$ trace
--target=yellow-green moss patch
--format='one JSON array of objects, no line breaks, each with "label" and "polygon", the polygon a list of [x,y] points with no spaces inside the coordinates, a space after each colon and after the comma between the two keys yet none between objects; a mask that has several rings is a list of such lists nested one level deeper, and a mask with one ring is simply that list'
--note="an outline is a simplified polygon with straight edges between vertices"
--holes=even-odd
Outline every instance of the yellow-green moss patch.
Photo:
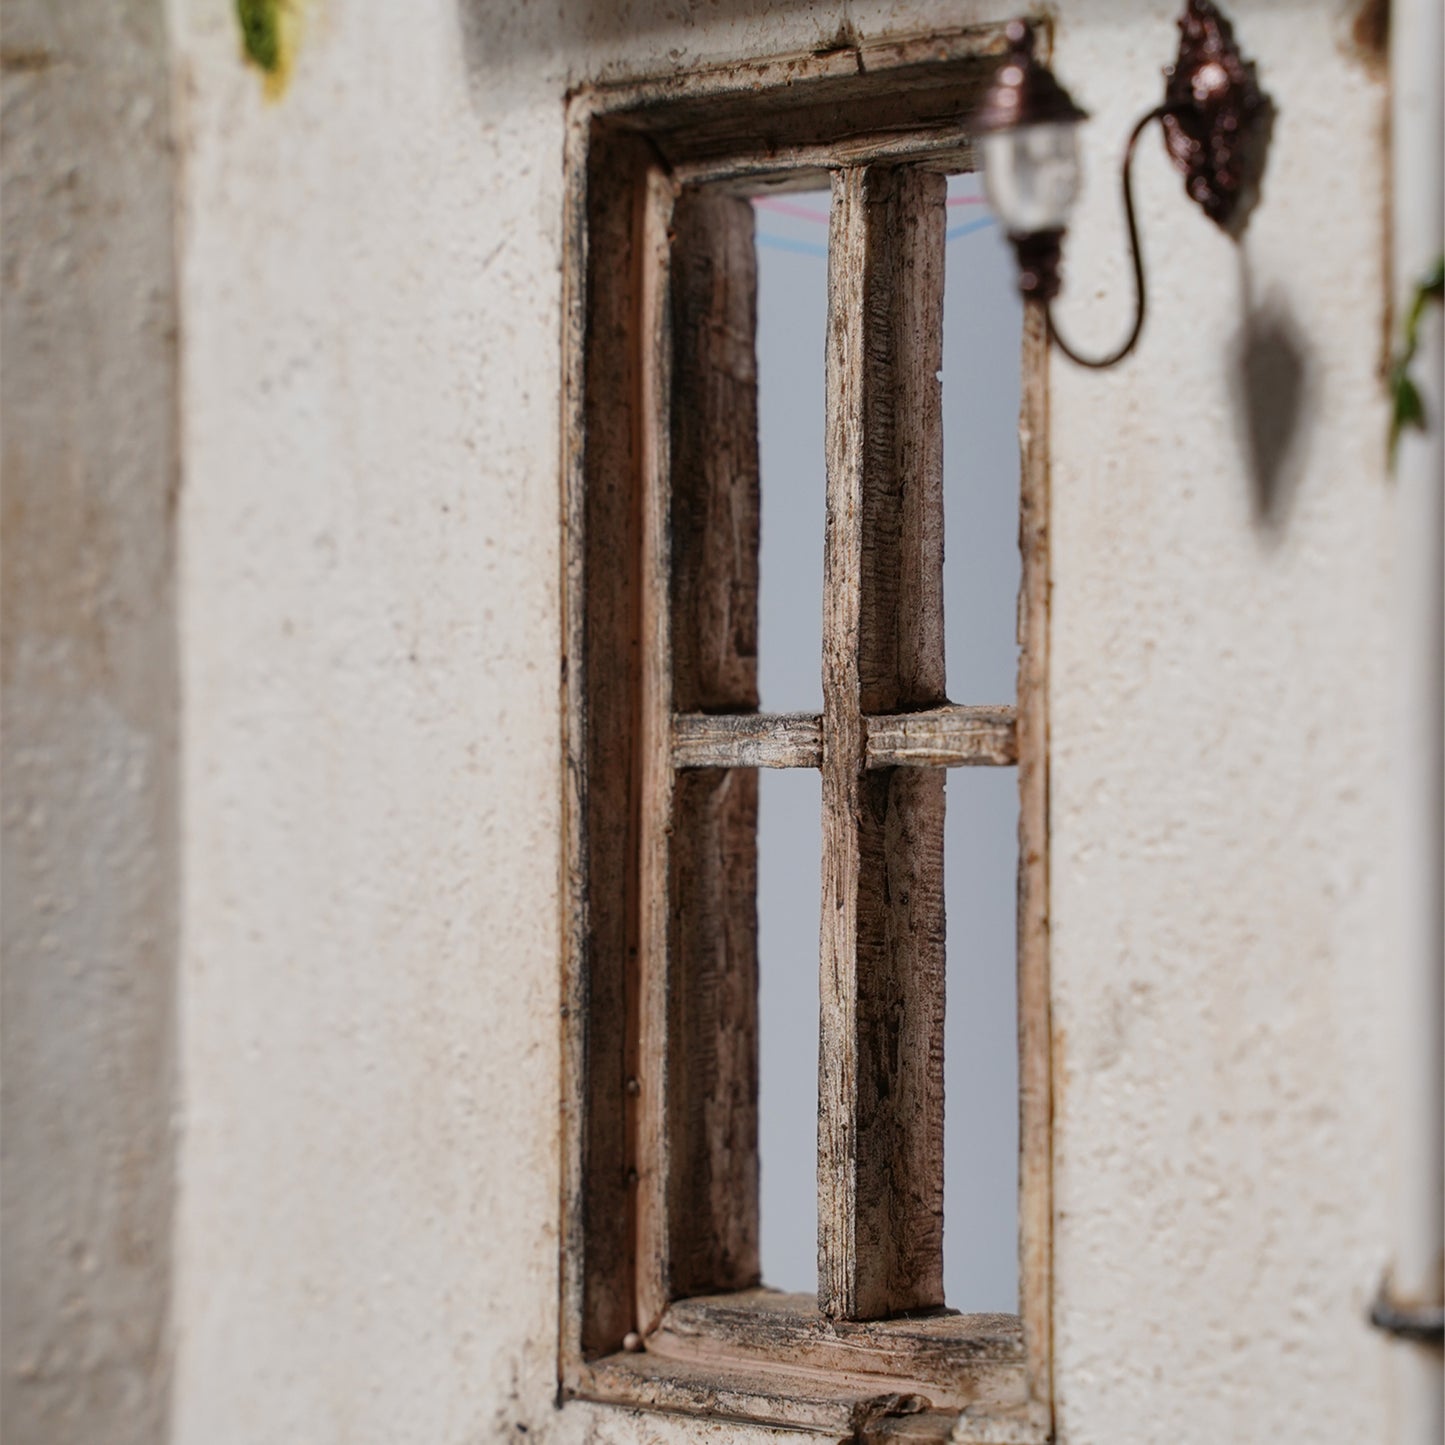
[{"label": "yellow-green moss patch", "polygon": [[298,20],[298,0],[235,0],[235,11],[240,28],[243,48],[247,60],[265,74],[267,94],[278,95],[288,79],[294,57]]}]

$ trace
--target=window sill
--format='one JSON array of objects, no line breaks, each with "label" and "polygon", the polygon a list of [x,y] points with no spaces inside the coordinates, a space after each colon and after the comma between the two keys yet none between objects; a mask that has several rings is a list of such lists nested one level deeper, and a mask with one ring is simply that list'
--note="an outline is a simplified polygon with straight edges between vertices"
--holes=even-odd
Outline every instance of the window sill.
[{"label": "window sill", "polygon": [[857,1439],[1037,1442],[1046,1437],[1029,1419],[1023,1338],[1019,1319],[1012,1315],[939,1313],[874,1322],[831,1321],[821,1318],[811,1297],[758,1289],[673,1303],[640,1352],[610,1355],[583,1365],[567,1393],[578,1398],[769,1425],[815,1430]]}]

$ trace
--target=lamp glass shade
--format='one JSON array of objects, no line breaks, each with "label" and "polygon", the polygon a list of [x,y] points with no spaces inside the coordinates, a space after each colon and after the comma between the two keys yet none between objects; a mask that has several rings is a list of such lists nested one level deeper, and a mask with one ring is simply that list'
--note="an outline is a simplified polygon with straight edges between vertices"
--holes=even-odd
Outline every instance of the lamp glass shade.
[{"label": "lamp glass shade", "polygon": [[1030,124],[985,134],[980,137],[985,186],[991,204],[1009,235],[1023,235],[1063,229],[1079,190],[1080,176],[1076,120]]}]

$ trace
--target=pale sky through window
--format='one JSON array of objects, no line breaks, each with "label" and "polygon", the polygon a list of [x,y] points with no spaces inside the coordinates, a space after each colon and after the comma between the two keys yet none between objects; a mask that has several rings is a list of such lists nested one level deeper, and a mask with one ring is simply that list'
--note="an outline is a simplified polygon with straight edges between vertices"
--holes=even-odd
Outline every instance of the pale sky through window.
[{"label": "pale sky through window", "polygon": [[[950,1305],[968,1310],[1016,1310],[1017,1164],[1017,1057],[1014,965],[1017,797],[1015,769],[953,770],[948,781],[945,884],[949,923],[946,1038],[945,1291]],[[949,698],[976,703],[1014,701],[1016,661],[1019,356],[1022,316],[1011,254],[983,200],[979,176],[949,178],[943,387],[945,426],[945,591]],[[759,411],[762,486],[760,692],[767,711],[819,711],[824,495],[824,378],[828,197],[824,192],[760,198],[757,202]],[[816,1286],[817,975],[820,837],[818,774],[763,771],[761,787],[759,857],[762,1246],[764,1279],[773,1286],[812,1293]]]}]

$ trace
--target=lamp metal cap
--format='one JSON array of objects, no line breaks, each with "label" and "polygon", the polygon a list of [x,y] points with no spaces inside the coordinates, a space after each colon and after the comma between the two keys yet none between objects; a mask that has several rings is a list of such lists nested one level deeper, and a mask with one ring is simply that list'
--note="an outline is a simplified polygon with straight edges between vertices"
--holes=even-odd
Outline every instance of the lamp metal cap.
[{"label": "lamp metal cap", "polygon": [[979,134],[1005,131],[1042,123],[1076,123],[1087,119],[1087,114],[1058,82],[1049,68],[1037,60],[1034,54],[1035,37],[1032,25],[1020,18],[1009,22],[1006,32],[1010,47],[1008,54],[998,68],[980,106],[973,116],[973,129]]}]

